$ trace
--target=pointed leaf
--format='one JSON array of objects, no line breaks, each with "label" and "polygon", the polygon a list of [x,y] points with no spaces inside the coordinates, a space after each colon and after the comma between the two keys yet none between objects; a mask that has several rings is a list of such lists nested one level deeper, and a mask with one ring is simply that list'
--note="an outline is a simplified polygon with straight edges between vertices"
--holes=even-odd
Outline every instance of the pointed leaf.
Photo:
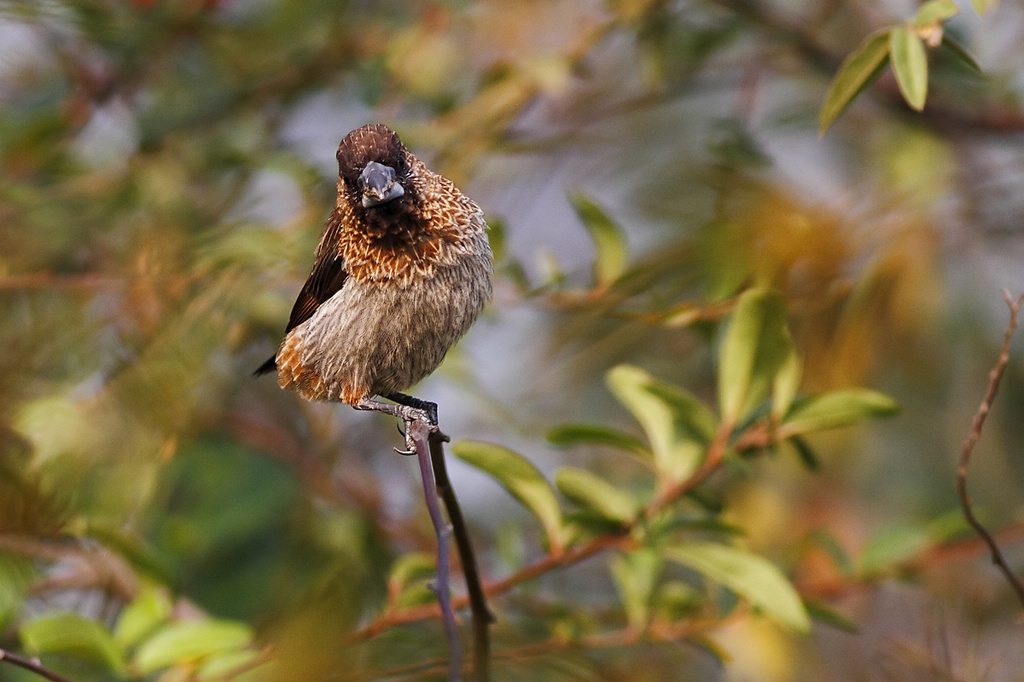
[{"label": "pointed leaf", "polygon": [[982,69],[965,47],[947,34],[944,34],[940,47],[946,48],[955,57],[963,64],[976,73],[982,73]]},{"label": "pointed leaf", "polygon": [[856,623],[844,615],[833,609],[822,604],[806,603],[805,605],[812,619],[819,622],[848,633],[857,634],[860,630]]},{"label": "pointed leaf", "polygon": [[610,561],[609,568],[624,608],[629,626],[636,631],[641,631],[648,622],[651,598],[662,567],[662,560],[655,551],[649,548],[645,548],[633,552],[615,555]]},{"label": "pointed leaf", "polygon": [[602,518],[621,524],[626,524],[634,520],[639,506],[630,495],[620,490],[604,479],[586,470],[567,467],[558,471],[555,477],[555,485],[565,497],[581,508],[595,513]]},{"label": "pointed leaf", "polygon": [[869,389],[855,388],[830,392],[814,397],[795,405],[777,431],[777,437],[781,440],[797,435],[854,424],[872,417],[889,416],[899,412],[899,404],[887,395]]},{"label": "pointed leaf", "polygon": [[113,671],[123,673],[126,667],[124,653],[110,632],[99,623],[75,613],[64,613],[58,615],[48,616],[31,621],[22,626],[19,631],[20,639],[26,650],[35,655],[57,653],[101,664]]},{"label": "pointed leaf", "polygon": [[972,0],[972,4],[975,9],[980,15],[984,15],[988,10],[997,8],[1000,0]]},{"label": "pointed leaf", "polygon": [[872,575],[882,572],[891,567],[915,556],[927,548],[931,541],[930,533],[924,525],[901,522],[896,522],[879,530],[868,541],[861,554],[859,569],[860,575]]},{"label": "pointed leaf", "polygon": [[774,379],[772,390],[772,397],[771,414],[776,422],[780,421],[785,414],[789,411],[795,398],[801,382],[803,365],[802,361],[794,346],[790,345],[790,349],[783,361],[781,366]]},{"label": "pointed leaf", "polygon": [[243,648],[253,640],[253,632],[249,626],[239,621],[217,620],[199,620],[172,623],[161,629],[140,647],[135,658],[135,663],[141,673],[146,674],[181,663],[190,663],[212,655]]},{"label": "pointed leaf", "polygon": [[898,86],[905,100],[910,107],[918,111],[923,109],[927,95],[928,81],[928,69],[927,52],[923,41],[919,35],[905,26],[897,26],[892,29],[890,36],[890,54]]},{"label": "pointed leaf", "polygon": [[602,445],[634,453],[648,459],[653,455],[649,448],[637,437],[612,427],[586,424],[567,424],[550,429],[547,434],[547,438],[551,443],[563,447],[579,445]]},{"label": "pointed leaf", "polygon": [[480,441],[464,440],[453,445],[452,450],[460,459],[490,475],[518,501],[538,518],[545,531],[551,549],[557,553],[564,547],[562,532],[562,514],[553,488],[533,463],[521,455],[505,447]]},{"label": "pointed leaf", "polygon": [[793,346],[786,323],[786,300],[779,292],[763,289],[751,289],[740,296],[720,350],[718,385],[720,407],[723,423],[734,425],[741,420],[766,397],[780,370],[793,353]]},{"label": "pointed leaf", "polygon": [[913,19],[913,23],[914,27],[919,29],[926,28],[945,21],[951,18],[959,13],[959,8],[953,0],[929,0],[921,5],[918,10]]},{"label": "pointed leaf", "polygon": [[612,283],[624,272],[628,258],[628,249],[623,232],[617,224],[608,216],[606,212],[582,192],[578,190],[569,193],[569,201],[587,230],[594,244],[596,251],[594,266],[594,275],[597,286],[606,286]]},{"label": "pointed leaf", "polygon": [[706,406],[684,389],[655,379],[642,369],[627,365],[621,365],[609,370],[605,380],[613,394],[633,415],[642,426],[651,444],[657,471],[672,480],[683,480],[698,467],[709,441],[713,438],[716,427],[714,416]]},{"label": "pointed leaf", "polygon": [[130,646],[135,644],[169,619],[172,611],[172,605],[169,598],[163,591],[156,589],[146,589],[123,609],[117,620],[114,635],[118,643],[124,646]]},{"label": "pointed leaf", "polygon": [[889,28],[871,34],[854,52],[844,60],[830,86],[819,116],[819,134],[824,134],[838,116],[843,112],[853,99],[878,77],[888,60],[889,54]]},{"label": "pointed leaf", "polygon": [[715,543],[693,542],[664,549],[665,558],[687,566],[708,578],[725,586],[749,602],[774,621],[801,633],[807,633],[810,628],[809,616],[796,591],[777,567],[766,559],[739,549]]}]

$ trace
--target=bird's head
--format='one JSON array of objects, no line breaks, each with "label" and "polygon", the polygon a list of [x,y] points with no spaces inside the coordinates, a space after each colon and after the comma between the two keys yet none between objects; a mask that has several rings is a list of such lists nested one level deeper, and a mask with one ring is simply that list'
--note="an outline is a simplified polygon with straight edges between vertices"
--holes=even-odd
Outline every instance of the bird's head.
[{"label": "bird's head", "polygon": [[342,140],[337,153],[340,174],[351,202],[360,204],[364,210],[383,206],[406,195],[408,189],[403,183],[407,181],[409,153],[394,132],[384,125],[372,124],[354,130]]}]

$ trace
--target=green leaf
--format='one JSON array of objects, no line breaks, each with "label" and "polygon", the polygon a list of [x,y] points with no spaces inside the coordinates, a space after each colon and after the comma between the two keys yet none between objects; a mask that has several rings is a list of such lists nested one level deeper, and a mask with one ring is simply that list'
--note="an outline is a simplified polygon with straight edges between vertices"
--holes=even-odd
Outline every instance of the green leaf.
[{"label": "green leaf", "polygon": [[963,64],[978,74],[982,73],[982,69],[965,47],[947,34],[944,34],[940,47],[946,48],[949,52]]},{"label": "green leaf", "polygon": [[614,556],[609,563],[610,571],[624,608],[629,626],[636,631],[641,631],[648,622],[651,598],[660,573],[663,562],[654,550],[646,548],[631,552]]},{"label": "green leaf", "polygon": [[465,440],[454,444],[452,450],[460,459],[490,475],[518,501],[537,517],[545,531],[551,550],[559,553],[564,546],[562,531],[562,514],[553,488],[531,461],[511,450],[501,446],[479,441]]},{"label": "green leaf", "polygon": [[411,552],[401,555],[393,564],[388,579],[389,590],[394,589],[399,591],[412,582],[431,578],[436,575],[436,560],[434,554],[422,552]]},{"label": "green leaf", "polygon": [[773,381],[771,415],[777,424],[789,410],[798,391],[802,377],[803,363],[795,347],[790,342],[790,347]]},{"label": "green leaf", "polygon": [[624,272],[628,258],[628,249],[623,232],[601,207],[596,204],[581,191],[576,190],[569,193],[569,201],[587,230],[594,244],[596,251],[594,266],[594,275],[597,286],[607,286],[613,282]]},{"label": "green leaf", "polygon": [[638,508],[638,504],[631,496],[615,487],[604,479],[586,470],[568,467],[558,470],[555,476],[555,485],[564,496],[579,507],[592,512],[605,519],[621,524],[627,524],[635,519]]},{"label": "green leaf", "polygon": [[49,653],[61,654],[101,664],[122,675],[126,668],[124,652],[109,631],[99,623],[75,613],[65,613],[41,618],[27,623],[20,628],[19,635],[22,643],[27,651],[34,655]]},{"label": "green leaf", "polygon": [[890,55],[898,86],[907,104],[915,110],[921,111],[925,103],[928,85],[928,69],[927,52],[923,41],[917,33],[906,26],[897,26],[892,29],[890,36]]},{"label": "green leaf", "polygon": [[707,542],[694,542],[667,548],[663,552],[666,559],[685,565],[708,578],[725,586],[749,602],[774,621],[801,633],[807,633],[810,628],[809,616],[796,591],[776,566],[764,558],[733,547]]},{"label": "green leaf", "polygon": [[929,0],[920,6],[912,21],[914,27],[919,29],[926,28],[945,21],[951,18],[959,13],[959,9],[953,0]]},{"label": "green leaf", "polygon": [[248,645],[253,640],[253,633],[250,627],[242,622],[223,620],[198,620],[172,623],[159,630],[139,648],[135,658],[135,663],[141,673],[146,674],[177,664],[194,662],[213,655],[240,649]]},{"label": "green leaf", "polygon": [[899,411],[899,404],[887,395],[869,389],[856,388],[835,391],[816,396],[795,405],[777,431],[777,437],[782,440],[798,435],[855,424],[872,417],[891,416]]},{"label": "green leaf", "polygon": [[997,8],[1000,0],[972,0],[972,4],[975,9],[980,15],[984,15],[988,10]]},{"label": "green leaf", "polygon": [[874,534],[868,541],[861,553],[859,571],[861,575],[872,575],[880,573],[917,555],[929,546],[931,539],[928,528],[923,525],[901,521],[885,527]]},{"label": "green leaf", "polygon": [[117,642],[123,646],[129,646],[134,645],[170,618],[172,610],[172,604],[168,597],[162,590],[154,589],[145,589],[134,600],[125,607],[119,616],[114,631],[114,636]]},{"label": "green leaf", "polygon": [[552,443],[561,447],[566,447],[584,444],[589,445],[601,445],[634,453],[647,459],[651,458],[652,453],[644,442],[632,435],[612,427],[586,424],[567,424],[550,429],[545,437]]},{"label": "green leaf", "polygon": [[714,416],[706,406],[684,389],[655,379],[642,369],[628,365],[620,365],[609,371],[605,378],[609,388],[619,401],[628,409],[642,426],[651,444],[657,471],[672,480],[683,480],[695,471],[704,455],[707,443],[713,438],[716,428]]},{"label": "green leaf", "polygon": [[259,656],[259,652],[252,650],[245,649],[212,655],[201,664],[195,673],[195,679],[199,682],[206,680],[215,680],[222,681],[228,679],[236,680],[241,678],[230,674],[242,668],[252,668],[254,663]]},{"label": "green leaf", "polygon": [[865,41],[844,60],[830,86],[819,116],[819,134],[824,134],[839,115],[844,111],[854,98],[876,79],[889,60],[889,37],[890,29],[887,28],[870,34]]},{"label": "green leaf", "polygon": [[795,450],[800,460],[809,471],[818,471],[821,467],[821,462],[814,450],[808,445],[806,441],[798,436],[793,436],[787,442],[791,444]]},{"label": "green leaf", "polygon": [[804,603],[812,619],[819,622],[848,633],[857,634],[860,630],[857,624],[844,615],[833,609],[822,604],[808,603]]},{"label": "green leaf", "polygon": [[720,349],[718,384],[720,409],[723,421],[731,426],[740,421],[766,397],[778,374],[794,353],[792,341],[786,323],[786,300],[779,292],[765,289],[751,289],[741,294]]}]

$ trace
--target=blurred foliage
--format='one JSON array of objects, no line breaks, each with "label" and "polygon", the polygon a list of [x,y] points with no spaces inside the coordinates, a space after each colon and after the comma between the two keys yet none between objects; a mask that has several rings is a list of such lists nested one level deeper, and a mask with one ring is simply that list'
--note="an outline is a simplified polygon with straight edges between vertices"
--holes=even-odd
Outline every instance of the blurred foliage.
[{"label": "blurred foliage", "polygon": [[[495,304],[421,393],[439,397],[445,430],[455,436],[453,474],[492,595],[495,679],[574,680],[1016,679],[1023,667],[1017,605],[960,517],[952,484],[957,455],[1006,325],[999,288],[1022,289],[1019,185],[1024,181],[1021,9],[1011,3],[730,0],[382,0],[0,0],[0,382],[0,648],[27,654],[74,680],[441,680],[446,643],[431,610],[434,541],[409,461],[391,455],[395,425],[334,405],[310,405],[250,375],[277,342],[335,194],[334,146],[350,128],[379,119],[489,211],[498,269]],[[970,489],[981,514],[1019,565],[1024,535],[1021,362],[1016,352],[971,470]],[[0,680],[37,679],[0,663]]]}]

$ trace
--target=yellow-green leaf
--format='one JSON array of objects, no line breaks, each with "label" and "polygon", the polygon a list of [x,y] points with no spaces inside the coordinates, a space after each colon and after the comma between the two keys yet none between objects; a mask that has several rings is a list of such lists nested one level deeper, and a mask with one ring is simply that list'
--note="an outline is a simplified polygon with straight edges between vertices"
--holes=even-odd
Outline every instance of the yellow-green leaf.
[{"label": "yellow-green leaf", "polygon": [[480,441],[464,440],[454,444],[452,450],[460,459],[492,476],[506,491],[537,517],[545,531],[550,546],[553,551],[560,551],[564,545],[562,530],[562,514],[553,488],[533,463],[521,455],[505,447]]},{"label": "yellow-green leaf", "polygon": [[124,646],[130,646],[135,644],[169,619],[172,611],[172,605],[166,593],[161,590],[151,588],[143,591],[130,603],[124,608],[118,618],[114,631],[114,636],[118,643]]},{"label": "yellow-green leaf", "polygon": [[661,571],[663,561],[653,549],[643,548],[630,553],[615,555],[609,563],[610,571],[624,608],[629,626],[638,632],[646,626],[649,616],[651,599]]},{"label": "yellow-green leaf", "polygon": [[248,645],[253,640],[253,633],[250,627],[243,622],[223,620],[197,620],[172,623],[158,631],[139,648],[135,658],[135,663],[141,673],[147,674],[160,669],[183,663],[191,663],[213,655],[240,649]]},{"label": "yellow-green leaf", "polygon": [[787,579],[775,565],[762,557],[736,548],[716,543],[704,542],[693,542],[667,548],[662,552],[666,559],[685,565],[708,578],[725,586],[749,602],[774,621],[801,633],[807,633],[810,628],[810,619],[800,597]]},{"label": "yellow-green leaf", "polygon": [[639,438],[612,427],[587,424],[567,424],[550,429],[547,434],[547,439],[552,443],[561,447],[566,447],[578,445],[602,445],[634,453],[646,458],[651,458],[651,450]]},{"label": "yellow-green leaf", "polygon": [[793,346],[786,322],[786,300],[780,293],[765,289],[752,289],[745,292],[740,297],[720,349],[718,384],[720,410],[723,422],[733,426],[766,398],[778,374],[793,352]]},{"label": "yellow-green leaf", "polygon": [[650,442],[657,471],[671,480],[683,480],[699,466],[709,441],[713,438],[717,427],[714,416],[706,406],[684,389],[655,379],[641,368],[621,364],[609,371],[605,379],[609,388],[616,397],[633,415],[642,426]]},{"label": "yellow-green leaf", "polygon": [[899,88],[905,100],[910,107],[918,111],[922,110],[926,100],[928,84],[928,65],[926,48],[922,39],[917,33],[906,26],[898,26],[893,28],[890,34],[890,54],[893,68]]},{"label": "yellow-green leaf", "polygon": [[568,467],[558,470],[555,476],[555,485],[564,496],[579,507],[592,512],[605,519],[622,524],[629,523],[635,518],[638,508],[637,502],[628,494],[620,490],[604,479],[586,470]]},{"label": "yellow-green leaf", "polygon": [[844,60],[830,86],[819,116],[819,133],[824,134],[837,117],[843,112],[853,99],[877,78],[886,64],[889,54],[889,28],[871,34],[861,45]]},{"label": "yellow-green leaf", "polygon": [[57,653],[101,664],[113,671],[123,673],[126,667],[124,653],[110,632],[102,624],[75,613],[63,613],[56,615],[43,617],[24,624],[19,631],[20,639],[26,650],[34,655]]},{"label": "yellow-green leaf", "polygon": [[953,0],[929,0],[920,6],[913,19],[913,23],[914,27],[919,29],[926,28],[945,21],[959,13],[959,8]]},{"label": "yellow-green leaf", "polygon": [[972,0],[972,4],[977,12],[983,16],[988,10],[997,8],[1000,0]]},{"label": "yellow-green leaf", "polygon": [[889,396],[869,389],[856,388],[834,391],[813,397],[793,407],[778,430],[777,437],[781,440],[797,435],[854,424],[869,418],[896,414],[899,410],[899,404]]},{"label": "yellow-green leaf", "polygon": [[587,230],[594,244],[596,251],[594,266],[594,276],[597,286],[606,286],[612,283],[624,272],[628,258],[628,247],[622,230],[607,214],[602,208],[595,203],[581,191],[577,190],[569,193],[569,200],[575,211]]}]

